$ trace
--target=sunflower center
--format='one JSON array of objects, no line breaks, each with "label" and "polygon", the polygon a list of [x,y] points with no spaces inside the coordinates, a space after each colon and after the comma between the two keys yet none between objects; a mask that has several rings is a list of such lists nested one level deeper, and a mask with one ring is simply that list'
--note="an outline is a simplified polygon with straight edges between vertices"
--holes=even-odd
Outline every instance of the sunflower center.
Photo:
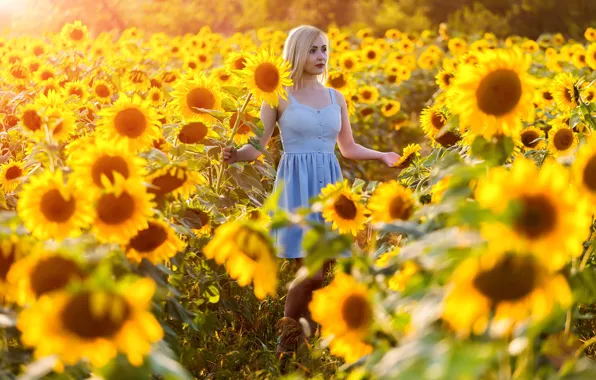
[{"label": "sunflower center", "polygon": [[337,214],[343,219],[348,220],[352,220],[356,217],[357,213],[357,209],[354,201],[343,194],[340,194],[336,201],[334,203],[334,208]]},{"label": "sunflower center", "polygon": [[72,40],[79,41],[83,39],[84,35],[84,33],[79,29],[74,29],[70,34]]},{"label": "sunflower center", "polygon": [[74,198],[72,196],[69,200],[65,200],[58,189],[52,189],[41,195],[40,206],[41,211],[45,218],[51,222],[61,223],[68,221],[75,212],[76,208],[76,203]]},{"label": "sunflower center", "polygon": [[130,74],[130,78],[133,83],[143,83],[145,80],[146,76],[145,72],[138,70],[132,70]]},{"label": "sunflower center", "polygon": [[100,85],[96,86],[95,91],[98,96],[104,98],[109,96],[110,94],[109,88],[104,84],[98,84]]},{"label": "sunflower center", "polygon": [[547,100],[548,101],[552,100],[553,98],[553,97],[550,91],[543,91],[542,94],[543,99]]},{"label": "sunflower center", "polygon": [[142,135],[147,127],[147,121],[143,112],[136,108],[129,108],[119,111],[114,120],[115,129],[120,135],[125,136],[129,138],[136,138]]},{"label": "sunflower center", "polygon": [[161,98],[161,94],[158,92],[154,92],[152,95],[152,101],[156,102],[160,100]]},{"label": "sunflower center", "polygon": [[193,144],[198,143],[204,139],[207,135],[208,129],[206,125],[200,122],[192,122],[183,126],[179,133],[178,137],[181,142],[187,144]]},{"label": "sunflower center", "polygon": [[514,222],[514,228],[521,234],[530,239],[536,239],[549,233],[555,228],[557,220],[557,212],[551,201],[545,195],[539,194],[537,195],[525,195],[521,197],[521,210]]},{"label": "sunflower center", "polygon": [[69,90],[69,95],[74,95],[78,97],[79,99],[83,97],[83,91],[81,88],[77,87],[71,87]]},{"label": "sunflower center", "polygon": [[537,139],[539,138],[539,134],[535,131],[534,130],[530,130],[522,133],[521,138],[523,145],[529,148],[533,148],[537,146],[539,142]]},{"label": "sunflower center", "polygon": [[136,236],[131,239],[129,245],[134,249],[139,252],[145,253],[146,252],[152,252],[164,243],[167,239],[167,233],[163,227],[159,224],[151,222],[149,222],[149,226],[145,229],[138,232]]},{"label": "sunflower center", "polygon": [[53,73],[48,71],[45,71],[40,74],[41,79],[44,81],[48,80],[54,77],[54,75]]},{"label": "sunflower center", "polygon": [[163,81],[167,83],[171,83],[173,82],[177,79],[177,75],[174,73],[172,73],[168,72],[163,75]]},{"label": "sunflower center", "polygon": [[385,105],[385,111],[388,112],[392,110],[394,106],[392,105],[394,104],[389,103]]},{"label": "sunflower center", "polygon": [[97,207],[97,214],[99,219],[104,223],[113,225],[123,223],[131,217],[133,216],[135,209],[135,200],[128,192],[122,192],[119,197],[114,194],[104,194],[99,200]]},{"label": "sunflower center", "polygon": [[125,178],[129,178],[129,169],[126,161],[123,157],[119,156],[114,156],[104,155],[97,159],[93,164],[91,168],[91,172],[93,181],[96,185],[103,188],[101,181],[102,174],[108,178],[111,183],[114,183],[114,172],[121,174]]},{"label": "sunflower center", "polygon": [[457,134],[451,131],[447,131],[439,136],[435,136],[435,141],[445,147],[450,147],[454,145],[459,141],[461,140],[461,137]]},{"label": "sunflower center", "polygon": [[412,213],[412,205],[406,200],[405,200],[400,196],[395,196],[391,201],[389,207],[389,213],[392,219],[408,220]]},{"label": "sunflower center", "polygon": [[110,294],[106,294],[108,299],[104,303],[105,307],[110,309],[105,309],[100,312],[94,309],[92,299],[93,295],[88,292],[83,292],[72,297],[66,304],[60,315],[64,328],[81,338],[90,340],[101,338],[109,338],[116,334],[121,329],[131,313],[130,307],[126,301],[120,296]]},{"label": "sunflower center", "polygon": [[342,318],[350,330],[355,330],[367,327],[370,323],[372,318],[372,311],[368,300],[363,296],[359,294],[351,294],[343,301],[341,312]]},{"label": "sunflower center", "polygon": [[5,177],[8,180],[13,180],[22,176],[22,169],[17,166],[13,166],[9,168],[8,168],[6,172]]},{"label": "sunflower center", "polygon": [[443,128],[445,124],[445,120],[441,114],[437,112],[432,112],[431,114],[430,121],[431,125],[436,129],[439,130]]},{"label": "sunflower center", "polygon": [[277,68],[274,64],[267,62],[262,63],[256,68],[254,76],[256,86],[262,91],[270,93],[276,90],[279,84],[280,80],[280,76],[279,72]]},{"label": "sunflower center", "polygon": [[476,92],[477,103],[480,110],[486,114],[492,115],[497,117],[505,115],[514,109],[517,105],[522,95],[522,88],[521,81],[518,75],[515,71],[508,69],[499,69],[492,72],[482,79]]},{"label": "sunflower center", "polygon": [[362,97],[367,100],[371,99],[372,97],[372,92],[368,90],[366,90],[362,92]]},{"label": "sunflower center", "polygon": [[14,78],[21,79],[25,79],[26,77],[26,72],[24,68],[22,67],[17,67],[11,70],[11,74]]},{"label": "sunflower center", "polygon": [[557,150],[562,151],[569,149],[572,145],[574,140],[573,131],[567,128],[563,128],[558,130],[553,138],[553,144]]},{"label": "sunflower center", "polygon": [[42,120],[35,110],[28,110],[23,113],[23,123],[26,128],[32,131],[36,131],[42,128]]},{"label": "sunflower center", "polygon": [[194,70],[195,69],[196,69],[198,65],[194,62],[192,61],[191,60],[188,64],[189,67]]},{"label": "sunflower center", "polygon": [[583,172],[583,182],[587,188],[592,191],[596,191],[596,155],[592,155],[585,165]]},{"label": "sunflower center", "polygon": [[531,257],[521,257],[515,258],[509,255],[503,258],[491,269],[478,273],[473,280],[473,286],[486,297],[492,301],[493,305],[503,302],[519,300],[527,296],[533,291],[536,281],[536,267]]},{"label": "sunflower center", "polygon": [[166,172],[166,173],[157,177],[152,180],[152,185],[158,188],[157,189],[153,188],[149,189],[149,192],[151,192],[161,196],[169,193],[179,188],[186,182],[187,178],[186,172],[183,172],[181,176],[175,174],[178,173],[171,174],[170,172]]},{"label": "sunflower center", "polygon": [[84,275],[75,261],[58,256],[54,256],[40,260],[34,267],[31,272],[30,278],[31,288],[37,298],[47,293],[63,288],[74,278],[80,278]]},{"label": "sunflower center", "polygon": [[374,60],[376,57],[377,56],[375,51],[370,50],[370,51],[367,52],[367,58],[370,60]]},{"label": "sunflower center", "polygon": [[573,103],[573,99],[572,94],[571,94],[573,90],[572,89],[564,88],[563,87],[562,91],[565,99],[567,103]]},{"label": "sunflower center", "polygon": [[235,69],[240,70],[244,69],[246,61],[244,57],[240,57],[242,58],[237,59],[234,61],[234,65]]},{"label": "sunflower center", "polygon": [[331,86],[337,89],[341,89],[342,88],[346,85],[346,81],[343,75],[338,75],[331,79],[330,82]]},{"label": "sunflower center", "polygon": [[215,97],[211,91],[207,88],[199,87],[200,88],[195,88],[189,91],[186,97],[186,101],[188,106],[192,112],[197,113],[203,113],[203,111],[196,110],[195,108],[199,108],[212,109],[215,105]]},{"label": "sunflower center", "polygon": [[354,63],[353,61],[348,59],[344,61],[344,66],[348,69],[350,69],[354,67]]},{"label": "sunflower center", "polygon": [[7,276],[8,272],[15,261],[15,245],[11,244],[10,252],[7,253],[0,250],[0,280],[5,281]]}]

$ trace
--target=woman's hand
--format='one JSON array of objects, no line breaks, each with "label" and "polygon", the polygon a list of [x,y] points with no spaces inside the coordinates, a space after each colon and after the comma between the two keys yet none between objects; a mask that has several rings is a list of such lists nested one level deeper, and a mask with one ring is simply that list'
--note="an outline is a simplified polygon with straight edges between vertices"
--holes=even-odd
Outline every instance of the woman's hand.
[{"label": "woman's hand", "polygon": [[400,155],[394,152],[384,152],[379,160],[389,167],[393,167],[394,165],[401,157]]},{"label": "woman's hand", "polygon": [[232,164],[238,161],[238,156],[237,149],[234,147],[224,147],[222,150],[222,156],[223,162],[228,164]]}]

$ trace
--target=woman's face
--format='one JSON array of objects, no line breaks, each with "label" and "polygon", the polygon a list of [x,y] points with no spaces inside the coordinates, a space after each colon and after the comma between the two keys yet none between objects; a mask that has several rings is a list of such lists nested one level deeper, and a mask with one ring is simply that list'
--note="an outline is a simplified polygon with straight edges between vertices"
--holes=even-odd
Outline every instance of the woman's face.
[{"label": "woman's face", "polygon": [[312,75],[319,75],[323,73],[328,60],[327,49],[326,43],[322,35],[320,35],[312,44],[308,53],[307,58],[305,65],[304,71]]}]

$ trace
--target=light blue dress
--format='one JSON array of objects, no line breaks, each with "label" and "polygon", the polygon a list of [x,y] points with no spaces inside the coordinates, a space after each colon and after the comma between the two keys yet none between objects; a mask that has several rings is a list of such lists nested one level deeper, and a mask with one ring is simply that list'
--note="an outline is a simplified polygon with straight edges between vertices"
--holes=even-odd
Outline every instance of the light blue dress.
[{"label": "light blue dress", "polygon": [[[321,189],[330,183],[335,183],[343,180],[341,169],[334,151],[338,135],[341,128],[341,106],[336,102],[334,89],[329,88],[331,104],[321,109],[317,109],[299,102],[289,93],[289,103],[278,122],[284,151],[278,166],[274,187],[275,192],[283,181],[284,185],[281,191],[278,206],[291,212],[298,207],[309,207],[309,200],[319,195]],[[272,236],[277,249],[277,256],[283,258],[300,258],[306,255],[302,247],[303,228],[299,226],[291,226],[272,231]],[[320,212],[313,212],[308,216],[309,220],[325,221]],[[343,251],[342,257],[350,253]]]}]

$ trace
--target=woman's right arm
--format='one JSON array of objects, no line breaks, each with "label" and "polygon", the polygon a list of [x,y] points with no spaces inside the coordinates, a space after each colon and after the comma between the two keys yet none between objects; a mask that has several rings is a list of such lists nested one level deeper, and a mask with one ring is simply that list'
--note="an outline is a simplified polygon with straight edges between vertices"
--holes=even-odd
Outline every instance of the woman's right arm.
[{"label": "woman's right arm", "polygon": [[[262,135],[259,138],[260,145],[265,149],[273,133],[276,124],[277,116],[277,108],[273,108],[264,102],[263,101],[260,112],[260,117],[264,127]],[[223,154],[224,162],[229,163],[244,161],[255,161],[262,153],[249,144],[245,144],[240,149],[235,150],[231,147],[223,147]]]}]

